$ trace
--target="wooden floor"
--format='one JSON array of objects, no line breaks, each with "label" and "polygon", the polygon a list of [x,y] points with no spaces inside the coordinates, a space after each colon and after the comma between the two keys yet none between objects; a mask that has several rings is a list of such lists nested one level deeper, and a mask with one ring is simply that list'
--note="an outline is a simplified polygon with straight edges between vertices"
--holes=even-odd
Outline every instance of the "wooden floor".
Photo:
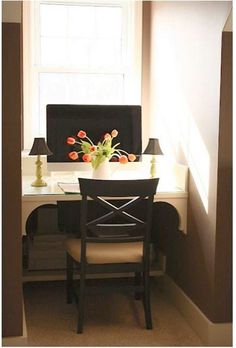
[{"label": "wooden floor", "polygon": [[128,294],[118,290],[111,292],[104,292],[99,289],[89,293],[86,298],[85,311],[85,322],[84,333],[80,335],[76,334],[77,314],[76,308],[74,304],[70,305],[66,304],[65,281],[24,283],[24,297],[27,329],[28,333],[28,346],[131,346],[202,346],[200,339],[193,331],[181,315],[169,302],[158,283],[161,281],[156,279],[151,282],[151,293],[152,309],[154,330],[145,330],[144,315],[142,302],[134,300],[132,294]]}]

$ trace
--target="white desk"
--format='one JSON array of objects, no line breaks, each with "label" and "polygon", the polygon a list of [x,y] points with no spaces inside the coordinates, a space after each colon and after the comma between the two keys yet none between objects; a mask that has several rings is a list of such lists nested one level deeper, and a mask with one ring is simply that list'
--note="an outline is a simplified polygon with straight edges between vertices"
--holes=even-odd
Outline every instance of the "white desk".
[{"label": "white desk", "polygon": [[[84,172],[78,172],[73,176],[69,176],[69,174],[57,176],[44,177],[49,186],[39,188],[30,186],[35,178],[32,176],[23,176],[22,189],[22,234],[26,235],[25,227],[27,219],[33,210],[45,204],[57,204],[58,201],[72,201],[81,200],[81,194],[65,194],[58,185],[58,182],[78,182],[77,177],[89,177],[92,173]],[[184,233],[186,233],[187,221],[187,201],[188,193],[183,189],[166,184],[164,180],[160,179],[155,197],[155,202],[161,201],[166,202],[175,207],[179,215],[180,221],[179,229]],[[125,171],[123,178],[129,179],[128,171]],[[119,178],[122,178],[122,174],[120,173]]]}]

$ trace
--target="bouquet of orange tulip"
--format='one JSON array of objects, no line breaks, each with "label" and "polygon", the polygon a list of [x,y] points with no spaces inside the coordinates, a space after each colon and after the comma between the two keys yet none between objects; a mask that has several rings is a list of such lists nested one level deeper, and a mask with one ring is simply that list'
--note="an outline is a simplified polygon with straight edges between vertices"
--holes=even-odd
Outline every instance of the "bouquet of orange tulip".
[{"label": "bouquet of orange tulip", "polygon": [[67,144],[72,145],[78,146],[79,150],[77,151],[73,151],[69,152],[69,158],[73,160],[77,160],[82,153],[82,160],[85,162],[91,162],[94,169],[97,169],[99,165],[107,159],[109,160],[113,158],[114,159],[116,158],[120,163],[125,164],[129,161],[133,162],[136,158],[135,154],[130,154],[123,150],[117,147],[121,144],[119,143],[114,144],[116,145],[112,145],[113,139],[117,137],[118,131],[114,129],[111,133],[106,133],[103,140],[96,145],[92,141],[87,135],[85,131],[81,130],[77,133],[78,140],[74,137],[67,137]]}]

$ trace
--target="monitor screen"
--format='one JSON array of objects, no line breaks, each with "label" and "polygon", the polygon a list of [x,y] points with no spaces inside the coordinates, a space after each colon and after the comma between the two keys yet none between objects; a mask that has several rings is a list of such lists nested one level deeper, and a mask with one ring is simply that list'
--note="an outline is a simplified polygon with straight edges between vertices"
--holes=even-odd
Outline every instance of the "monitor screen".
[{"label": "monitor screen", "polygon": [[[68,157],[68,153],[73,150],[73,145],[68,145],[66,141],[69,136],[76,136],[79,130],[84,130],[95,145],[101,140],[105,133],[110,133],[114,128],[119,132],[118,137],[114,139],[113,144],[120,143],[119,147],[128,152],[137,155],[137,159],[141,155],[142,149],[141,122],[141,106],[131,105],[58,105],[47,105],[47,143],[53,155],[47,157],[48,163],[69,163],[73,161]],[[76,161],[81,161],[81,158]]]}]

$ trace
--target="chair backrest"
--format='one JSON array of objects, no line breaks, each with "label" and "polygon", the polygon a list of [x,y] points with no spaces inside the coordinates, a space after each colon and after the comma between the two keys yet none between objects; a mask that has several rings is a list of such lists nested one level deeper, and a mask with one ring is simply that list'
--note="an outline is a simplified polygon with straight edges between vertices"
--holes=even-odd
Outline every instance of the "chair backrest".
[{"label": "chair backrest", "polygon": [[[159,178],[150,179],[130,180],[100,180],[79,178],[80,189],[82,197],[81,216],[81,238],[82,242],[95,242],[99,243],[104,242],[120,243],[125,242],[143,241],[148,243],[149,239],[152,217],[152,210],[154,194],[156,193],[157,186]],[[89,221],[89,213],[88,200],[92,199],[108,211],[102,214],[98,217]],[[142,202],[144,202],[145,214],[142,210],[142,219],[135,214],[135,208]]]}]

